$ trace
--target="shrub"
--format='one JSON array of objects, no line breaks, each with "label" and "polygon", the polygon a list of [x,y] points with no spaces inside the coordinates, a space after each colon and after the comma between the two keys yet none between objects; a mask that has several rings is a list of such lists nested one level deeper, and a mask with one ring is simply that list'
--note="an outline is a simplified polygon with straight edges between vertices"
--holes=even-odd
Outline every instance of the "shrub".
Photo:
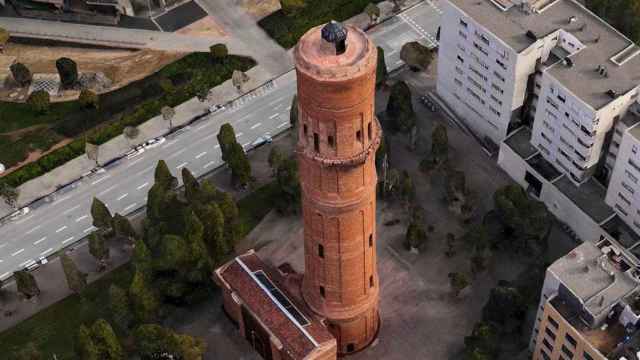
[{"label": "shrub", "polygon": [[49,93],[43,90],[38,90],[31,93],[28,98],[27,102],[35,111],[40,113],[44,113],[48,111],[50,106],[50,98]]}]

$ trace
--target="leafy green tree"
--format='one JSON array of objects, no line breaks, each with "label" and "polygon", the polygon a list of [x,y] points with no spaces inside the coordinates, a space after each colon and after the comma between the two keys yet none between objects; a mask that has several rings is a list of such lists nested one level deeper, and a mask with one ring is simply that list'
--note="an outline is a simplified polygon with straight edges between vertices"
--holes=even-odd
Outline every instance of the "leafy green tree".
[{"label": "leafy green tree", "polygon": [[279,147],[274,145],[270,151],[268,159],[268,163],[272,171],[272,173],[275,177],[277,170],[280,164],[281,164],[285,157],[283,153]]},{"label": "leafy green tree", "polygon": [[45,113],[49,111],[50,105],[50,97],[49,93],[44,90],[38,90],[31,93],[27,99],[27,104],[29,104],[36,112],[41,113]]},{"label": "leafy green tree", "polygon": [[498,358],[499,352],[499,344],[500,340],[498,336],[497,331],[493,325],[485,322],[479,322],[475,324],[471,335],[464,338],[464,360],[489,360]]},{"label": "leafy green tree", "polygon": [[9,185],[6,181],[2,181],[0,178],[0,197],[2,197],[5,203],[13,208],[17,207],[16,206],[19,194],[19,190]]},{"label": "leafy green tree", "polygon": [[407,204],[411,204],[415,198],[415,189],[413,181],[411,177],[408,172],[405,170],[403,170],[400,182],[401,190],[400,188],[402,198]]},{"label": "leafy green tree", "polygon": [[37,348],[33,342],[28,342],[25,347],[18,351],[14,353],[12,359],[15,360],[45,360],[42,354]]},{"label": "leafy green tree", "polygon": [[501,281],[498,286],[492,289],[488,300],[483,309],[483,320],[499,326],[501,332],[511,334],[519,333],[524,323],[527,309],[526,300],[522,296],[517,288],[511,285],[509,282]]},{"label": "leafy green tree", "polygon": [[172,175],[165,161],[163,160],[159,160],[155,170],[154,179],[156,184],[160,185],[164,189],[171,189],[177,186],[178,182],[177,178]]},{"label": "leafy green tree", "polygon": [[72,60],[63,56],[56,61],[56,66],[60,79],[62,87],[67,89],[73,87],[77,83],[78,77],[78,73],[77,64]]},{"label": "leafy green tree", "polygon": [[109,259],[109,248],[106,244],[105,240],[102,234],[98,231],[93,231],[89,236],[89,252],[103,267],[105,262]]},{"label": "leafy green tree", "polygon": [[301,200],[301,190],[298,173],[298,168],[297,161],[293,158],[287,158],[282,160],[281,160],[276,172],[276,182],[277,182],[280,194],[276,199],[276,207],[279,211],[284,213],[291,212],[295,213],[298,211]]},{"label": "leafy green tree", "polygon": [[231,195],[225,192],[220,195],[220,199],[218,201],[218,205],[224,216],[225,234],[226,242],[231,249],[234,246],[241,233],[242,225],[239,218],[239,210],[236,203]]},{"label": "leafy green tree", "polygon": [[26,270],[19,270],[14,273],[14,277],[16,282],[17,290],[20,293],[26,298],[29,299],[35,296],[39,296],[41,292],[39,288],[35,278],[31,273]]},{"label": "leafy green tree", "polygon": [[10,34],[6,29],[2,28],[0,28],[0,53],[4,48],[4,47],[9,40],[10,38]]},{"label": "leafy green tree", "polygon": [[125,137],[129,142],[132,148],[135,144],[132,141],[136,139],[139,135],[140,133],[139,129],[135,126],[126,126],[123,130],[123,134]]},{"label": "leafy green tree", "polygon": [[224,216],[219,206],[215,203],[211,203],[201,207],[197,211],[197,216],[201,221],[204,228],[204,233],[203,240],[209,252],[209,256],[214,264],[219,264],[230,251],[232,247],[227,242],[225,235]]},{"label": "leafy green tree", "polygon": [[161,110],[161,114],[163,118],[163,119],[169,123],[169,129],[173,129],[172,119],[173,119],[175,115],[175,109],[169,106],[163,106]]},{"label": "leafy green tree", "polygon": [[586,0],[585,5],[599,16],[603,18],[614,27],[637,43],[640,42],[640,3],[636,0],[620,0],[616,1],[604,0]]},{"label": "leafy green tree", "polygon": [[416,123],[416,118],[411,99],[411,92],[407,84],[403,81],[399,81],[392,86],[386,109],[386,114],[388,118],[390,131],[391,130],[395,132],[399,131],[405,133],[409,133]]},{"label": "leafy green tree", "polygon": [[432,142],[431,155],[435,163],[440,164],[446,162],[448,157],[448,139],[446,127],[441,124],[437,124],[432,133]]},{"label": "leafy green tree", "polygon": [[98,95],[94,92],[88,89],[82,89],[80,92],[78,100],[81,105],[86,108],[91,108],[98,109],[99,107],[99,99]]},{"label": "leafy green tree", "polygon": [[10,66],[10,70],[14,79],[19,86],[24,87],[29,86],[32,81],[32,74],[30,70],[23,63],[15,62]]},{"label": "leafy green tree", "polygon": [[91,208],[91,214],[93,218],[93,226],[103,230],[111,229],[113,224],[113,218],[109,210],[103,202],[97,198],[94,197]]},{"label": "leafy green tree", "polygon": [[136,271],[129,289],[129,298],[132,305],[133,314],[138,322],[143,323],[153,322],[159,315],[160,302],[153,290],[147,282],[148,281],[142,273],[138,271]]},{"label": "leafy green tree", "polygon": [[251,166],[247,156],[244,150],[240,144],[236,142],[234,142],[229,150],[229,154],[227,163],[231,170],[231,181],[233,185],[243,187],[247,186],[251,180]]},{"label": "leafy green tree", "polygon": [[150,250],[142,239],[137,239],[135,242],[134,249],[132,257],[132,262],[137,274],[138,272],[148,279],[151,278],[152,273],[153,269],[153,262]]},{"label": "leafy green tree", "polygon": [[228,50],[226,45],[221,43],[217,43],[219,44],[212,45],[210,48],[210,52],[212,59],[216,62],[222,62],[227,58],[228,54]]},{"label": "leafy green tree", "polygon": [[408,226],[405,235],[405,244],[408,250],[415,249],[420,249],[424,244],[427,240],[427,236],[423,226],[421,222],[419,221],[412,220]]},{"label": "leafy green tree", "polygon": [[184,191],[186,199],[192,204],[193,204],[199,201],[200,184],[193,174],[184,166],[181,171],[184,187]]},{"label": "leafy green tree", "polygon": [[78,359],[89,360],[102,360],[100,357],[100,353],[98,348],[94,342],[92,337],[91,330],[84,325],[81,325],[79,328],[75,343],[75,351]]},{"label": "leafy green tree", "polygon": [[300,13],[300,11],[304,9],[306,6],[306,1],[304,0],[280,0],[280,4],[283,11],[285,15],[290,16],[294,16]]},{"label": "leafy green tree", "polygon": [[452,272],[448,274],[450,285],[452,289],[455,296],[457,297],[463,289],[467,287],[470,283],[469,279],[465,274],[457,272]]},{"label": "leafy green tree", "polygon": [[233,144],[237,142],[235,133],[234,129],[231,124],[226,123],[221,126],[217,135],[217,139],[220,146],[223,161],[228,162],[230,158],[230,154],[231,150]]},{"label": "leafy green tree", "polygon": [[293,98],[292,99],[290,113],[290,123],[292,128],[295,129],[297,128],[298,120],[298,101],[297,94],[294,94]]},{"label": "leafy green tree", "polygon": [[131,311],[131,307],[128,296],[126,291],[114,284],[109,287],[109,312],[113,322],[120,330],[125,332],[128,331],[130,325],[132,324],[133,318]]},{"label": "leafy green tree", "polygon": [[189,249],[185,241],[181,236],[170,234],[163,235],[163,237],[157,254],[153,262],[153,270],[164,272],[169,272],[180,269],[183,269],[187,266],[189,258]]},{"label": "leafy green tree", "polygon": [[374,24],[379,19],[380,15],[381,12],[379,7],[374,3],[370,3],[365,7],[364,11],[369,17],[371,25],[372,24]]},{"label": "leafy green tree", "polygon": [[83,291],[87,284],[87,275],[79,270],[76,265],[73,261],[67,254],[64,254],[60,257],[62,266],[66,279],[68,285],[70,290],[77,294],[79,294]]},{"label": "leafy green tree", "polygon": [[146,324],[138,327],[134,333],[135,344],[137,353],[142,359],[149,358],[155,354],[168,354],[176,358],[187,360],[201,360],[206,349],[206,343],[200,339],[189,336],[190,335],[179,334],[167,328],[153,324]]},{"label": "leafy green tree", "polygon": [[138,235],[128,218],[118,213],[117,212],[113,218],[113,226],[117,236],[128,239],[129,241],[134,242]]},{"label": "leafy green tree", "polygon": [[105,319],[99,319],[91,326],[91,331],[92,339],[100,355],[100,360],[124,360],[125,358],[124,351],[119,341],[110,324]]},{"label": "leafy green tree", "polygon": [[416,41],[412,41],[414,42],[409,42],[403,45],[401,49],[400,58],[409,66],[412,71],[427,71],[429,67],[435,56],[433,52],[427,47],[423,45]]},{"label": "leafy green tree", "polygon": [[380,87],[387,80],[388,72],[384,55],[384,49],[378,45],[377,50],[377,56],[376,79],[376,87]]},{"label": "leafy green tree", "polygon": [[491,246],[491,242],[487,230],[484,225],[480,224],[472,226],[468,232],[463,236],[463,241],[474,250],[483,250],[487,249]]},{"label": "leafy green tree", "polygon": [[547,249],[547,239],[551,228],[552,218],[545,205],[541,202],[529,198],[524,190],[519,185],[509,185],[497,190],[494,194],[494,200],[495,212],[503,227],[503,242],[502,247],[510,249],[517,253],[525,253],[533,255],[540,255]]}]

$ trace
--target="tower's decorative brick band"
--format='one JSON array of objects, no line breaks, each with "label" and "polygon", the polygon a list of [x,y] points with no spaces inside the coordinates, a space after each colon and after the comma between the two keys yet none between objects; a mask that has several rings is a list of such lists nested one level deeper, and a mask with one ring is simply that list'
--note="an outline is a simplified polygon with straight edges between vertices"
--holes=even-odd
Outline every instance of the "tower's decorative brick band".
[{"label": "tower's decorative brick band", "polygon": [[365,348],[375,337],[379,328],[378,305],[379,286],[376,265],[376,185],[375,152],[380,142],[381,130],[374,111],[375,77],[377,58],[376,47],[362,31],[354,27],[331,23],[323,29],[319,27],[313,28],[301,38],[295,50],[298,92],[299,119],[297,151],[302,192],[305,252],[305,271],[302,290],[305,301],[312,310],[327,319],[329,330],[337,339],[339,353],[344,354]]}]

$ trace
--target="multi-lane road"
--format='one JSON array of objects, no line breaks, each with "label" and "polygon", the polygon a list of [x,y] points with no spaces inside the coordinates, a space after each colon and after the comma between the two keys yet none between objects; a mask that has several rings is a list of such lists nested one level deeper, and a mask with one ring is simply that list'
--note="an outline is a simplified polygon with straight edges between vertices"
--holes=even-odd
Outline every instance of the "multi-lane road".
[{"label": "multi-lane road", "polygon": [[[93,198],[97,197],[107,204],[112,213],[128,214],[145,205],[147,192],[153,183],[154,167],[163,158],[175,175],[185,166],[198,177],[223,164],[216,136],[220,126],[227,121],[233,125],[239,142],[248,149],[257,138],[266,134],[274,135],[288,129],[291,99],[296,91],[295,72],[291,71],[274,80],[272,84],[263,87],[236,100],[223,111],[210,115],[167,137],[164,143],[110,166],[105,171],[83,179],[75,184],[62,194],[58,194],[54,200],[33,209],[27,214],[0,227],[0,280],[10,277],[12,273],[39,259],[50,255],[81,240],[93,230],[90,206]],[[435,36],[441,15],[436,2],[426,1],[412,8],[376,27],[371,33],[374,42],[385,49],[385,55],[388,68],[392,70],[402,65],[399,56],[400,46],[409,41],[419,41],[429,46],[435,46]]]}]

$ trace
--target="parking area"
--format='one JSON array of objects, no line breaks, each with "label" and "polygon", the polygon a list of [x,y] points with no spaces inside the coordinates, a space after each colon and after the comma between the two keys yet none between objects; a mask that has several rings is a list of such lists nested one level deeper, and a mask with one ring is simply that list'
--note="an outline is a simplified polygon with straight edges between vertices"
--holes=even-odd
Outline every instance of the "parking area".
[{"label": "parking area", "polygon": [[171,9],[163,14],[154,18],[154,20],[163,31],[168,32],[174,32],[195,22],[203,18],[208,15],[207,12],[194,1],[190,1]]}]

